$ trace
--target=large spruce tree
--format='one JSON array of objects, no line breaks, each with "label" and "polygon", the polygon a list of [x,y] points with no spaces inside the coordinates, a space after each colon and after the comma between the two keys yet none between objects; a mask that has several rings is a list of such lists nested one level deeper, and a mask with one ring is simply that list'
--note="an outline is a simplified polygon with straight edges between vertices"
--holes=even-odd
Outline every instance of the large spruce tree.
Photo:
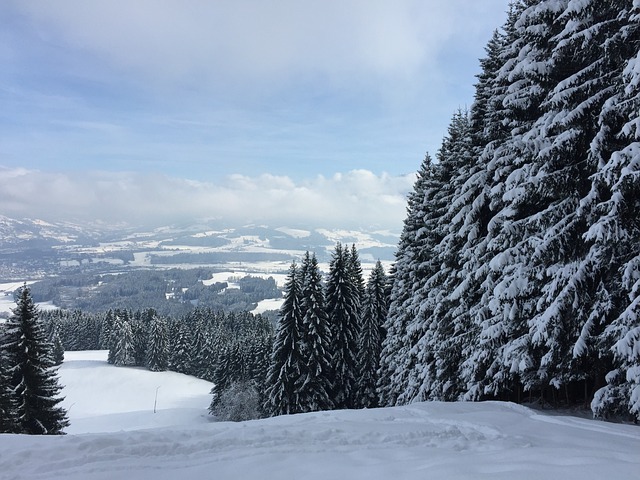
[{"label": "large spruce tree", "polygon": [[191,338],[191,333],[188,327],[184,321],[179,321],[175,326],[175,336],[172,340],[172,346],[169,357],[169,367],[170,369],[179,373],[189,374],[192,355],[191,348],[192,343]]},{"label": "large spruce tree", "polygon": [[306,378],[306,362],[303,356],[303,322],[300,278],[297,265],[293,263],[290,268],[285,287],[284,302],[281,308],[274,343],[271,363],[267,378],[267,404],[264,408],[272,415],[299,413],[303,410],[299,401],[298,391],[304,378]]},{"label": "large spruce tree", "polygon": [[418,300],[421,296],[427,297],[428,289],[427,282],[438,270],[432,250],[442,237],[437,225],[443,206],[438,194],[443,187],[437,166],[427,153],[419,169],[417,178],[412,191],[408,197],[407,213],[397,252],[391,289],[389,298],[390,304],[384,327],[387,334],[383,342],[378,375],[378,392],[381,405],[393,405],[414,399],[417,394],[408,394],[409,384],[415,392],[422,385],[430,383],[422,377],[429,374],[428,369],[419,367],[432,363],[423,357],[420,361],[416,358],[421,355],[431,355],[428,348],[421,349],[418,343],[426,338],[422,329],[426,325],[419,319],[428,316],[432,306]]},{"label": "large spruce tree", "polygon": [[9,359],[3,346],[4,338],[4,325],[0,323],[0,433],[19,433],[19,426],[17,416],[16,398],[14,392],[9,364]]},{"label": "large spruce tree", "polygon": [[168,334],[166,321],[153,312],[150,319],[147,351],[146,358],[149,370],[154,371],[165,371],[168,367]]},{"label": "large spruce tree", "polygon": [[5,365],[9,373],[17,423],[17,432],[28,434],[64,434],[63,429],[69,425],[66,411],[58,404],[64,399],[59,396],[62,389],[58,382],[58,378],[52,357],[52,346],[46,339],[45,333],[38,319],[38,311],[32,299],[29,288],[25,285],[19,292],[17,304],[4,329],[2,349],[5,353]]},{"label": "large spruce tree", "polygon": [[333,351],[332,362],[334,374],[333,385],[333,398],[336,408],[354,408],[356,404],[357,382],[357,343],[359,332],[360,291],[354,271],[354,262],[348,248],[344,247],[338,242],[331,260],[326,290],[327,311],[329,319],[333,344]]},{"label": "large spruce tree", "polygon": [[367,408],[378,407],[377,381],[383,337],[383,326],[388,310],[388,304],[386,288],[387,278],[382,264],[379,260],[370,274],[366,287],[358,341],[358,383],[357,406]]},{"label": "large spruce tree", "polygon": [[135,365],[135,350],[134,339],[130,316],[126,311],[115,313],[114,323],[112,332],[113,340],[112,345],[113,351],[112,356],[114,364],[118,366],[130,366]]},{"label": "large spruce tree", "polygon": [[302,411],[310,411],[327,410],[333,407],[331,396],[333,385],[333,371],[331,362],[332,340],[328,317],[326,310],[322,279],[315,254],[311,255],[306,252],[301,268],[301,300],[303,316],[302,323],[302,334],[304,345],[303,357],[306,362],[303,377],[298,388],[298,394],[300,405]]},{"label": "large spruce tree", "polygon": [[[640,419],[640,300],[640,228],[638,213],[640,209],[640,185],[638,173],[640,161],[640,3],[623,2],[601,20],[602,28],[609,29],[606,20],[618,30],[603,40],[602,50],[608,53],[607,60],[600,65],[601,72],[608,73],[610,87],[598,123],[599,130],[591,147],[591,154],[598,167],[593,179],[591,190],[582,202],[594,216],[586,237],[591,246],[584,263],[597,266],[596,273],[604,280],[598,284],[598,300],[584,325],[574,351],[575,356],[595,355],[608,360],[609,364],[599,365],[598,373],[606,373],[606,384],[597,391],[591,405],[595,413],[603,416],[613,413],[630,412],[636,419]],[[605,6],[586,1],[585,10],[600,12]]]}]

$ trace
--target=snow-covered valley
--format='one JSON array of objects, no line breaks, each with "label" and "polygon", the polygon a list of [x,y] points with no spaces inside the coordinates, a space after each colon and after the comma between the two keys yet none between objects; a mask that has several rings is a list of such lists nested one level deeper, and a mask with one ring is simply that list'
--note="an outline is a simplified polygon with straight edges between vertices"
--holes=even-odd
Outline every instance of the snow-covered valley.
[{"label": "snow-covered valley", "polygon": [[107,365],[105,352],[67,352],[60,374],[71,424],[64,437],[33,437],[21,435],[0,435],[0,477],[4,479],[82,480],[124,478],[132,480],[290,478],[321,479],[541,479],[634,479],[640,470],[640,427],[572,417],[548,415],[510,403],[419,403],[408,406],[380,409],[324,412],[278,417],[241,423],[216,422],[207,413],[210,384],[184,375]]}]

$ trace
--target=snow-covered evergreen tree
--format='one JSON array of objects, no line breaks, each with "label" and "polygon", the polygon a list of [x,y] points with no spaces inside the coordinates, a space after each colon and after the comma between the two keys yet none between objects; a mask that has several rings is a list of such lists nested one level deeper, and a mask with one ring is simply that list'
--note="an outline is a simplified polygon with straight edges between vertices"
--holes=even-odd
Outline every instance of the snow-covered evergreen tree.
[{"label": "snow-covered evergreen tree", "polygon": [[334,375],[333,384],[333,398],[336,408],[354,408],[356,404],[357,384],[357,341],[359,334],[359,323],[360,293],[354,276],[353,263],[349,250],[338,243],[335,249],[331,259],[326,289],[326,301],[333,345],[333,353],[332,362]]},{"label": "snow-covered evergreen tree", "polygon": [[[104,349],[109,350],[111,346],[111,335],[114,318],[113,317],[113,310],[108,310],[105,315],[101,327],[99,337],[99,349]],[[114,362],[108,360],[110,364]]]},{"label": "snow-covered evergreen tree", "polygon": [[438,166],[433,163],[431,158],[427,153],[420,167],[414,187],[408,198],[407,214],[396,255],[392,284],[389,296],[390,305],[384,327],[387,333],[383,342],[378,375],[378,391],[380,398],[380,405],[393,405],[404,402],[406,398],[416,396],[408,393],[409,385],[416,391],[418,385],[425,382],[420,379],[409,378],[412,374],[421,376],[428,370],[415,368],[419,365],[428,365],[425,361],[417,362],[417,345],[424,333],[416,323],[416,318],[420,312],[427,316],[432,306],[420,303],[417,296],[420,291],[426,288],[425,283],[437,270],[432,251],[442,237],[437,224],[443,205],[438,199],[442,186],[438,172]]},{"label": "snow-covered evergreen tree", "polygon": [[134,365],[139,366],[145,366],[147,363],[146,359],[149,334],[149,324],[152,317],[157,313],[152,309],[142,311],[136,311],[133,315],[129,315],[132,334],[133,353]]},{"label": "snow-covered evergreen tree", "polygon": [[213,397],[209,411],[214,414],[225,392],[234,385],[238,383],[245,383],[250,380],[247,371],[247,362],[243,357],[244,349],[241,344],[242,340],[236,339],[228,342],[220,353],[214,374],[213,379],[214,386],[212,390]]},{"label": "snow-covered evergreen tree", "polygon": [[192,326],[192,333],[191,360],[189,368],[189,374],[196,376],[203,379],[209,365],[213,361],[210,357],[211,352],[209,348],[210,338],[210,334],[205,313],[199,309],[195,309],[189,316],[189,322]]},{"label": "snow-covered evergreen tree", "polygon": [[302,324],[302,334],[304,346],[303,356],[306,362],[303,376],[297,389],[301,411],[310,411],[327,410],[333,408],[333,402],[331,398],[333,374],[331,361],[332,341],[329,319],[325,307],[325,301],[322,280],[315,254],[311,256],[308,251],[305,255],[301,268],[302,304],[303,319]]},{"label": "snow-covered evergreen tree", "polygon": [[173,340],[173,347],[170,352],[169,361],[169,368],[175,372],[188,374],[191,360],[191,334],[189,329],[185,322],[183,321],[177,323],[176,327],[175,336]]},{"label": "snow-covered evergreen tree", "polygon": [[[640,152],[640,2],[634,1],[632,6],[629,1],[619,7],[616,19],[617,32],[604,42],[604,50],[611,59],[606,65],[615,67],[611,80],[612,89],[599,118],[599,132],[591,146],[598,168],[593,178],[591,191],[583,203],[595,217],[585,238],[592,243],[587,260],[600,267],[601,277],[610,281],[599,290],[606,294],[606,302],[600,302],[601,309],[593,308],[589,319],[594,321],[585,323],[580,339],[595,337],[599,355],[611,359],[606,376],[606,385],[597,391],[591,405],[595,415],[604,416],[613,413],[630,412],[636,419],[640,419],[640,278],[640,226],[637,213],[640,208],[639,182]],[[581,354],[586,342],[579,341],[573,353]],[[597,335],[603,322],[605,326],[601,334]]]},{"label": "snow-covered evergreen tree", "polygon": [[154,312],[150,320],[149,329],[149,334],[147,350],[147,367],[152,371],[165,371],[168,367],[168,335],[166,321]]},{"label": "snow-covered evergreen tree", "polygon": [[0,433],[19,433],[19,424],[17,416],[17,408],[9,362],[4,345],[5,340],[4,329],[4,325],[0,323]]},{"label": "snow-covered evergreen tree", "polygon": [[[467,114],[460,111],[454,115],[448,133],[438,154],[439,163],[431,167],[429,180],[426,186],[419,217],[420,227],[416,236],[416,246],[419,252],[409,264],[409,268],[418,280],[413,284],[414,291],[407,309],[412,315],[406,327],[408,353],[405,360],[406,380],[399,384],[398,403],[435,398],[440,399],[452,399],[457,395],[458,387],[453,381],[457,376],[460,352],[455,321],[451,316],[454,312],[454,304],[448,296],[457,274],[458,252],[452,248],[457,247],[447,236],[453,221],[458,217],[448,212],[459,203],[455,195],[462,182],[460,178],[463,167],[470,162],[470,145],[469,124]],[[450,242],[452,249],[445,248]]]},{"label": "snow-covered evergreen tree", "polygon": [[306,376],[305,367],[306,363],[303,354],[303,347],[302,326],[303,321],[301,301],[301,288],[298,268],[294,262],[290,268],[285,285],[284,302],[281,308],[274,343],[271,363],[268,374],[267,383],[267,404],[265,408],[271,415],[279,415],[297,413],[302,411],[297,392],[302,378]]},{"label": "snow-covered evergreen tree", "polygon": [[233,381],[232,375],[233,365],[232,354],[233,356],[234,346],[231,342],[228,342],[223,345],[218,353],[218,360],[215,367],[212,380],[214,385],[211,391],[213,397],[209,409],[210,413],[214,414],[218,404],[220,402],[222,393],[232,385]]},{"label": "snow-covered evergreen tree", "polygon": [[382,263],[378,261],[371,273],[367,283],[358,342],[358,383],[357,406],[367,408],[378,407],[378,396],[377,391],[379,362],[383,338],[383,325],[386,319],[388,308],[387,292],[386,291],[387,279]]},{"label": "snow-covered evergreen tree", "polygon": [[492,275],[490,266],[497,246],[491,237],[496,231],[497,224],[493,223],[493,216],[499,205],[492,194],[493,182],[501,178],[499,156],[495,155],[509,134],[509,129],[505,127],[507,116],[503,101],[509,89],[505,77],[499,79],[498,75],[502,68],[513,60],[511,45],[515,40],[516,5],[512,4],[508,19],[502,30],[496,30],[486,47],[486,57],[480,61],[482,70],[478,77],[474,104],[470,111],[470,132],[473,142],[473,154],[477,159],[462,190],[466,206],[464,221],[459,235],[467,240],[460,254],[462,263],[459,275],[460,283],[450,295],[468,307],[469,326],[466,344],[462,352],[460,368],[460,382],[465,385],[463,397],[469,400],[477,400],[491,394],[487,384],[493,381],[487,370],[498,361],[496,352],[502,340],[502,330],[493,326],[489,299],[495,285],[496,276]]},{"label": "snow-covered evergreen tree", "polygon": [[106,314],[103,324],[102,334],[100,340],[101,348],[108,349],[108,355],[107,360],[109,364],[114,364],[115,360],[115,356],[117,336],[114,330],[118,313],[114,313],[111,309]]},{"label": "snow-covered evergreen tree", "polygon": [[637,307],[640,230],[634,213],[638,208],[639,95],[640,7],[637,2],[611,2],[556,0],[522,0],[512,3],[504,30],[496,32],[489,42],[468,122],[460,115],[454,119],[429,179],[441,183],[430,195],[421,168],[419,194],[409,198],[408,214],[398,251],[382,355],[379,384],[383,403],[390,404],[426,399],[520,398],[522,391],[536,392],[547,400],[557,401],[561,389],[563,401],[587,400],[606,379],[591,405],[596,413],[640,411],[639,337]]},{"label": "snow-covered evergreen tree", "polygon": [[58,382],[57,373],[52,361],[52,346],[46,339],[45,333],[38,319],[38,311],[33,301],[28,287],[24,286],[19,293],[16,307],[6,325],[2,348],[5,352],[5,361],[11,376],[11,382],[16,409],[19,433],[32,434],[64,434],[63,430],[69,423],[66,410],[58,404],[64,399],[59,396],[62,389]]},{"label": "snow-covered evergreen tree", "polygon": [[124,311],[115,314],[112,335],[114,337],[113,346],[113,364],[119,366],[130,366],[135,365],[135,350],[134,341],[130,318],[128,312]]},{"label": "snow-covered evergreen tree", "polygon": [[260,416],[266,416],[267,413],[264,408],[267,398],[265,393],[269,368],[272,355],[273,341],[273,333],[270,327],[269,330],[258,334],[247,339],[248,346],[245,351],[247,364],[246,375],[247,381],[250,381],[257,391],[260,400],[259,405]]},{"label": "snow-covered evergreen tree", "polygon": [[52,347],[52,359],[54,366],[58,366],[62,364],[64,360],[64,353],[65,353],[60,336],[57,330],[55,330],[53,336],[52,343],[51,341]]},{"label": "snow-covered evergreen tree", "polygon": [[[431,253],[437,261],[438,267],[426,284],[425,304],[435,306],[421,312],[417,320],[426,322],[418,328],[424,332],[426,344],[433,355],[433,375],[428,384],[422,383],[420,397],[429,391],[430,398],[449,400],[457,399],[463,389],[460,372],[462,352],[471,332],[468,299],[453,293],[458,289],[468,235],[475,234],[466,230],[467,215],[472,206],[473,197],[465,187],[475,167],[475,160],[468,112],[458,111],[454,115],[438,155],[439,167],[439,178],[443,186],[438,193],[437,206],[442,208],[442,215],[435,219],[442,238]],[[430,268],[435,269],[435,262],[431,259]]]},{"label": "snow-covered evergreen tree", "polygon": [[352,278],[352,282],[358,294],[359,312],[360,313],[360,309],[364,304],[366,293],[366,289],[361,262],[360,260],[358,251],[355,244],[352,243],[349,256],[349,264],[350,274]]}]

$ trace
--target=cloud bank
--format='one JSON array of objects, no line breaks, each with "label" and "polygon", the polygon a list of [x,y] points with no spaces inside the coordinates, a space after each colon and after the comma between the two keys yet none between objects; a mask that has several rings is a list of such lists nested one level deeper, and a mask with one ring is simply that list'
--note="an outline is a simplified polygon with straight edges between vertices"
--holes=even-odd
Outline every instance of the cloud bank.
[{"label": "cloud bank", "polygon": [[487,17],[507,8],[504,0],[473,2],[466,0],[396,0],[392,2],[384,0],[317,1],[283,0],[268,2],[257,0],[212,1],[190,0],[175,1],[163,0],[58,1],[34,0],[29,2],[15,1],[14,8],[36,24],[42,37],[53,42],[63,41],[93,55],[97,55],[118,68],[145,74],[149,78],[196,83],[226,79],[281,83],[289,76],[312,75],[340,84],[347,77],[350,85],[356,76],[366,81],[367,76],[413,76],[419,69],[435,65],[443,48],[449,45],[472,44],[480,38],[485,42]]},{"label": "cloud bank", "polygon": [[62,221],[101,222],[145,226],[157,226],[180,222],[192,222],[204,219],[216,219],[227,225],[254,223],[322,228],[376,228],[400,232],[405,214],[406,196],[412,187],[416,175],[392,176],[385,174],[378,175],[366,170],[355,170],[327,177],[321,176],[297,182],[288,177],[265,174],[258,176],[230,175],[223,182],[215,183],[190,180],[163,175],[126,172],[63,173],[11,168],[1,168],[0,173],[0,196],[1,214],[21,218],[38,218],[49,221]]}]

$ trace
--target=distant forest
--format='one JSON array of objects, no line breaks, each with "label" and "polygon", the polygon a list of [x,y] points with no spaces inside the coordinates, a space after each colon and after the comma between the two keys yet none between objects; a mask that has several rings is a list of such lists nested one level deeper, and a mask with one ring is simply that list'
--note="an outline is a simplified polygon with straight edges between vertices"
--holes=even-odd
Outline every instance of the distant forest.
[{"label": "distant forest", "polygon": [[[268,318],[246,312],[228,312],[198,307],[181,316],[162,316],[153,309],[134,310],[114,309],[101,313],[61,310],[40,312],[39,316],[54,351],[70,350],[109,349],[108,362],[119,366],[144,366],[154,371],[171,370],[196,376],[214,383],[211,411],[220,419],[239,420],[277,414],[313,411],[321,409],[377,406],[376,373],[384,333],[381,326],[385,318],[389,284],[381,263],[377,263],[366,284],[363,278],[358,252],[353,245],[350,249],[337,244],[325,283],[319,269],[316,257],[307,253],[299,265],[291,264],[285,290],[285,298],[276,330]],[[244,277],[245,290],[259,289],[263,284],[254,282],[252,277]]]},{"label": "distant forest", "polygon": [[30,286],[32,296],[35,302],[51,302],[63,309],[97,313],[113,309],[135,310],[142,309],[153,309],[160,315],[181,316],[198,307],[229,312],[249,311],[254,309],[258,302],[265,299],[280,298],[282,294],[273,278],[264,278],[249,276],[236,278],[232,289],[227,282],[217,282],[206,286],[203,281],[210,279],[213,273],[212,269],[169,269],[165,270],[129,270],[116,274],[78,274],[47,278]]}]

